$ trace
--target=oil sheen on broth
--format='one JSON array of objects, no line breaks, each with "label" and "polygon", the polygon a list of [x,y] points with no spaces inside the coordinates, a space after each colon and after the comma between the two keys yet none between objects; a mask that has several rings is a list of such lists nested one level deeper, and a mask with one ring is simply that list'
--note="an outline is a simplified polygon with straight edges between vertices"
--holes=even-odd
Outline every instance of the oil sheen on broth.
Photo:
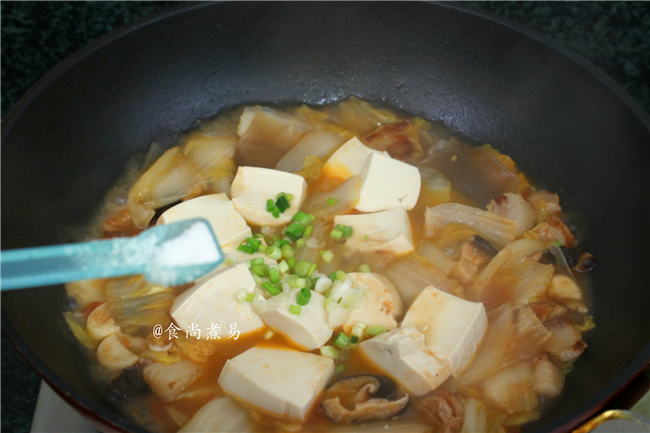
[{"label": "oil sheen on broth", "polygon": [[102,238],[133,236],[153,225],[200,217],[208,219],[227,258],[219,268],[197,282],[179,287],[156,286],[137,276],[70,283],[66,286],[77,307],[64,314],[72,332],[92,355],[99,382],[136,422],[154,431],[396,431],[511,431],[536,418],[561,391],[574,361],[587,348],[581,334],[594,327],[584,290],[586,274],[597,264],[594,257],[581,250],[561,209],[558,195],[534,187],[508,157],[489,145],[476,146],[439,124],[352,98],[331,106],[243,107],[197,123],[185,133],[153,141],[147,157],[133,160],[118,186],[109,194],[92,230]]}]

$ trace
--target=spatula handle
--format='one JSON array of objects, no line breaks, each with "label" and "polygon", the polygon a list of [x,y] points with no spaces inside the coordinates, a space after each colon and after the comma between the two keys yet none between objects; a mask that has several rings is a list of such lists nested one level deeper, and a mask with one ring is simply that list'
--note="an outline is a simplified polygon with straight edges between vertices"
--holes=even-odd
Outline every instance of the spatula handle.
[{"label": "spatula handle", "polygon": [[1,290],[5,290],[59,284],[69,281],[141,273],[144,268],[144,261],[140,257],[137,241],[133,239],[112,239],[80,243],[2,251],[0,254]]}]

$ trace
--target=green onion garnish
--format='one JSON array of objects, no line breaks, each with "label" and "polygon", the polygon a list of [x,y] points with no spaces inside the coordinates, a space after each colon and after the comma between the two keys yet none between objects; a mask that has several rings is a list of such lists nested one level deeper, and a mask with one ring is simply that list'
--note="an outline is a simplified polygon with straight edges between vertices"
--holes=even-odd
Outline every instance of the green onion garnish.
[{"label": "green onion garnish", "polygon": [[338,372],[341,372],[345,370],[345,365],[341,364],[339,365],[334,369]]},{"label": "green onion garnish", "polygon": [[266,205],[267,211],[272,213],[274,209],[274,203],[272,199],[268,199]]},{"label": "green onion garnish", "polygon": [[264,264],[264,259],[262,257],[258,257],[256,258],[255,258],[250,261],[251,263],[251,265],[259,265]]},{"label": "green onion garnish", "polygon": [[276,200],[275,205],[279,210],[282,214],[283,213],[290,207],[289,199],[285,196],[287,195],[282,195]]},{"label": "green onion garnish", "polygon": [[342,282],[344,282],[347,278],[347,277],[346,273],[341,270],[337,271],[336,272],[336,279]]},{"label": "green onion garnish", "polygon": [[282,252],[280,248],[274,245],[267,247],[266,251],[265,252],[266,256],[276,260],[282,258]]},{"label": "green onion garnish", "polygon": [[296,241],[296,246],[302,248],[306,246],[305,240],[301,238]]},{"label": "green onion garnish", "polygon": [[253,277],[256,283],[256,284],[261,286],[264,282],[264,281],[261,276],[259,276],[256,274],[252,274]]},{"label": "green onion garnish", "polygon": [[308,303],[311,298],[311,290],[307,288],[301,288],[296,300],[296,303],[301,306],[307,305]]},{"label": "green onion garnish", "polygon": [[250,237],[252,238],[247,238],[247,240],[246,244],[252,247],[257,251],[258,249],[261,245],[261,240],[257,239]]},{"label": "green onion garnish", "polygon": [[254,254],[256,251],[257,250],[248,245],[242,244],[240,244],[237,248],[238,251],[241,251],[250,254]]},{"label": "green onion garnish", "polygon": [[327,345],[320,347],[320,352],[322,356],[323,356],[335,359],[339,358],[338,357],[338,350],[335,348],[331,346]]},{"label": "green onion garnish", "polygon": [[292,258],[287,259],[287,263],[288,263],[290,269],[294,269],[296,265],[296,259],[292,257]]},{"label": "green onion garnish", "polygon": [[254,264],[256,265],[252,265],[251,270],[254,274],[260,277],[264,277],[266,273],[266,269],[267,265],[263,264]]},{"label": "green onion garnish", "polygon": [[305,226],[300,222],[294,221],[286,227],[284,232],[286,236],[290,238],[291,240],[296,241],[302,237],[305,230]]},{"label": "green onion garnish", "polygon": [[272,295],[275,296],[282,292],[275,286],[269,282],[266,282],[261,286],[265,289]]},{"label": "green onion garnish", "polygon": [[280,282],[280,273],[277,267],[270,267],[269,270],[269,279],[272,284],[276,284]]},{"label": "green onion garnish", "polygon": [[387,328],[385,326],[375,325],[371,325],[373,326],[368,326],[365,330],[366,334],[374,336],[387,332]]},{"label": "green onion garnish", "polygon": [[312,264],[310,262],[302,261],[296,264],[294,271],[295,274],[301,277],[303,277],[307,276],[310,268]]},{"label": "green onion garnish", "polygon": [[252,302],[254,300],[255,294],[253,293],[248,293],[246,296],[246,301],[248,302]]},{"label": "green onion garnish", "polygon": [[294,252],[293,248],[290,245],[286,244],[288,245],[284,245],[281,247],[282,255],[283,257],[288,259],[294,257]]},{"label": "green onion garnish", "polygon": [[254,238],[263,239],[264,237],[264,235],[260,233],[255,234],[253,236]]},{"label": "green onion garnish", "polygon": [[337,275],[336,271],[333,271],[330,275],[330,280],[331,278],[332,282],[335,282],[337,279]]},{"label": "green onion garnish", "polygon": [[260,245],[258,249],[258,252],[263,253],[265,253],[267,247],[264,245]]},{"label": "green onion garnish", "polygon": [[334,198],[328,198],[327,203],[328,205],[333,206],[337,204],[338,204],[338,199]]},{"label": "green onion garnish", "polygon": [[317,217],[313,214],[309,214],[310,220],[310,222],[313,222],[316,218]]},{"label": "green onion garnish", "polygon": [[355,336],[351,336],[350,339],[350,344],[352,345],[356,345],[358,343],[359,339],[359,337]]},{"label": "green onion garnish", "polygon": [[326,263],[330,263],[333,259],[334,257],[334,253],[330,250],[328,250],[324,252],[323,251],[322,258]]},{"label": "green onion garnish", "polygon": [[292,219],[292,221],[298,222],[304,225],[310,224],[311,220],[309,216],[309,215],[301,211],[300,211],[296,213],[296,214]]},{"label": "green onion garnish", "polygon": [[350,237],[352,233],[352,229],[350,226],[346,226],[341,224],[336,225],[336,229],[341,230],[342,233],[344,237],[348,238]]},{"label": "green onion garnish", "polygon": [[307,276],[311,278],[314,272],[316,271],[317,267],[316,263],[312,263],[308,271]]},{"label": "green onion garnish", "polygon": [[282,275],[288,271],[289,271],[289,266],[286,261],[282,260],[284,261],[279,262],[278,267],[278,269]]},{"label": "green onion garnish", "polygon": [[371,270],[368,264],[363,264],[359,266],[358,270],[359,272],[370,273],[371,271]]},{"label": "green onion garnish", "polygon": [[341,348],[345,348],[347,347],[349,343],[349,339],[347,335],[346,335],[342,332],[340,332],[336,338],[333,344]]},{"label": "green onion garnish", "polygon": [[555,241],[555,244],[559,247],[563,246],[562,245],[562,243],[558,241]]},{"label": "green onion garnish", "polygon": [[308,225],[305,227],[305,231],[303,235],[305,238],[309,237],[312,232],[314,226]]},{"label": "green onion garnish", "polygon": [[289,306],[289,312],[295,315],[300,315],[301,311],[301,307],[292,304],[292,305]]},{"label": "green onion garnish", "polygon": [[343,235],[343,231],[337,228],[336,228],[332,230],[330,234],[330,237],[338,241],[340,241],[341,240]]}]

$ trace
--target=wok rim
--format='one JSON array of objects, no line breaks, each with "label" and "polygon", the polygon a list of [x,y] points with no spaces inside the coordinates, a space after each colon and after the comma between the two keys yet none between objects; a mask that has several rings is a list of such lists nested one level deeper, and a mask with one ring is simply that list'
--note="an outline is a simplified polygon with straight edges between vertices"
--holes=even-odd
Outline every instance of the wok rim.
[{"label": "wok rim", "polygon": [[[30,103],[37,99],[42,92],[62,75],[88,56],[119,39],[141,28],[176,15],[223,2],[187,2],[141,17],[98,38],[71,54],[49,71],[40,79],[21,97],[1,123],[1,135],[2,141],[10,134],[16,121]],[[470,6],[447,2],[424,2],[429,5],[445,8],[472,15],[510,29],[536,41],[584,69],[620,99],[650,133],[650,114],[619,84],[597,67],[579,54],[572,51],[559,42],[528,27],[496,14]],[[16,349],[28,363],[63,399],[84,416],[93,418],[118,431],[147,432],[124,416],[107,410],[103,406],[97,405],[73,389],[47,366],[22,339],[7,316],[2,314],[2,328]],[[568,414],[545,425],[543,431],[554,432],[569,431],[581,424],[600,410],[620,393],[640,374],[644,371],[650,361],[650,341],[645,348],[616,375],[603,390],[588,399]]]}]

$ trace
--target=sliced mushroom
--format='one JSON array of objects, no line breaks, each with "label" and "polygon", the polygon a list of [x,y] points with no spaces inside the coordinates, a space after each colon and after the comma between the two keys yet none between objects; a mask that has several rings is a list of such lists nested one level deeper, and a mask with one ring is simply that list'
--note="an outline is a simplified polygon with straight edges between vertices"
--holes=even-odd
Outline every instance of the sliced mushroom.
[{"label": "sliced mushroom", "polygon": [[417,407],[418,411],[423,413],[434,420],[442,422],[441,433],[453,433],[460,432],[463,425],[465,411],[462,405],[450,391],[443,389],[438,389],[427,395],[417,402]]},{"label": "sliced mushroom", "polygon": [[[401,412],[407,406],[409,399],[408,394],[396,400],[397,387],[393,381],[385,377],[369,375],[357,375],[344,378],[332,384],[326,391],[322,407],[326,414],[332,421],[348,423],[355,422],[361,422],[380,419],[389,419]],[[351,411],[344,406],[353,407]]]}]

